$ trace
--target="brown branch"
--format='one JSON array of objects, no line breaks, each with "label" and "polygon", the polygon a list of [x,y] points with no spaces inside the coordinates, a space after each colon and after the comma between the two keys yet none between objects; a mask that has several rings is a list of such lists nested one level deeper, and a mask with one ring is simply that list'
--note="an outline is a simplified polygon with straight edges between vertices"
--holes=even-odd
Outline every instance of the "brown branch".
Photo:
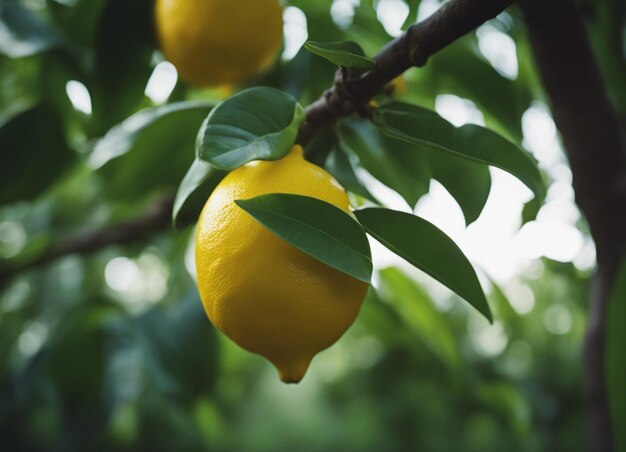
[{"label": "brown branch", "polygon": [[144,239],[148,236],[171,225],[171,213],[173,206],[173,196],[168,195],[158,199],[140,216],[128,221],[93,231],[89,231],[71,238],[50,248],[34,259],[21,264],[0,269],[0,283],[25,270],[45,264],[64,256],[76,254],[86,255],[113,244],[127,244]]},{"label": "brown branch", "polygon": [[[300,129],[298,143],[305,143],[315,135],[320,128],[331,124],[338,119],[354,114],[367,115],[369,110],[367,104],[370,99],[396,77],[413,66],[423,66],[430,56],[498,14],[515,0],[450,0],[426,20],[409,28],[406,33],[391,42],[374,58],[376,63],[374,69],[364,74],[351,71],[339,71],[334,86],[325,92],[323,96],[306,109],[307,118]],[[169,226],[172,199],[160,202],[142,216],[126,223],[87,233],[67,241],[45,252],[39,257],[20,266],[0,270],[0,282],[23,270],[43,264],[69,254],[87,254],[112,244],[122,244],[142,239],[146,235]]]},{"label": "brown branch", "polygon": [[413,66],[421,67],[426,64],[428,58],[448,45],[497,15],[514,2],[514,0],[450,0],[424,21],[411,26],[404,34],[389,43],[374,57],[375,67],[370,71],[363,73],[353,71],[337,72],[334,86],[328,90],[316,101],[306,108],[307,118],[301,127],[298,142],[304,145],[321,128],[334,122],[338,119],[355,114],[367,115],[367,102],[396,77]]},{"label": "brown branch", "polygon": [[611,105],[579,15],[572,0],[523,0],[521,3],[538,67],[546,90],[551,102],[555,122],[562,135],[572,171],[576,200],[587,220],[596,245],[598,268],[590,305],[590,320],[585,345],[585,381],[590,416],[589,420],[591,451],[611,451],[611,429],[604,375],[604,341],[606,306],[616,269],[626,254],[626,150],[618,117]]}]

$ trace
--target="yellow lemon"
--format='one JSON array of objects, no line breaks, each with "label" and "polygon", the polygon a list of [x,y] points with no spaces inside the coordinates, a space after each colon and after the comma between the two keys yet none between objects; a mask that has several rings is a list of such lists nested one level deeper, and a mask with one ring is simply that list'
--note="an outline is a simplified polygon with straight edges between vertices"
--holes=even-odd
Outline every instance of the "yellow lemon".
[{"label": "yellow lemon", "polygon": [[267,69],[274,60],[282,42],[282,11],[278,0],[156,0],[156,29],[161,48],[167,59],[175,65],[181,77],[190,83],[199,86],[208,86],[237,83],[245,80]]},{"label": "yellow lemon", "polygon": [[302,379],[314,355],[337,341],[355,319],[367,291],[368,285],[328,266],[297,249],[268,230],[233,202],[239,199],[246,199],[269,193],[291,193],[319,198],[349,212],[349,201],[343,188],[324,170],[304,160],[301,146],[295,146],[287,156],[277,161],[257,161],[249,163],[229,173],[216,188],[208,200],[200,216],[196,232],[195,251],[199,292],[207,315],[214,325],[243,348],[266,357],[274,364],[284,382],[297,382]]}]

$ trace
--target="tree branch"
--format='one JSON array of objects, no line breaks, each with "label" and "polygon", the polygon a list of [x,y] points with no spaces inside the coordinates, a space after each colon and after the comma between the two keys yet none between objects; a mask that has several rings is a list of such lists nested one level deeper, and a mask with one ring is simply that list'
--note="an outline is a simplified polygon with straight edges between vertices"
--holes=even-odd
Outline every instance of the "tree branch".
[{"label": "tree branch", "polygon": [[141,216],[125,222],[75,236],[50,248],[34,259],[18,265],[4,268],[0,268],[0,284],[16,274],[25,270],[48,263],[64,256],[74,254],[86,255],[113,244],[126,244],[145,239],[148,235],[164,229],[171,225],[171,214],[174,198],[171,194],[156,200]]},{"label": "tree branch", "polygon": [[307,117],[301,127],[298,142],[304,145],[321,128],[334,122],[338,119],[355,114],[366,114],[368,101],[395,78],[413,66],[421,67],[425,65],[429,57],[490,19],[496,16],[515,1],[513,0],[450,0],[425,20],[412,26],[402,35],[389,43],[374,57],[375,66],[370,72],[360,73],[355,71],[337,72],[334,86],[326,92],[306,109]]},{"label": "tree branch", "polygon": [[[430,56],[498,14],[515,0],[450,0],[426,20],[409,28],[407,32],[384,47],[374,59],[376,63],[374,69],[364,74],[351,71],[338,71],[334,86],[325,92],[323,96],[306,108],[307,118],[299,130],[298,142],[304,144],[309,140],[323,127],[331,124],[340,118],[356,114],[366,115],[368,110],[367,102],[397,76],[413,66],[424,66]],[[147,235],[170,225],[171,198],[157,203],[142,216],[126,223],[87,233],[67,241],[47,251],[37,258],[22,265],[0,270],[0,282],[23,270],[43,264],[69,254],[87,254],[112,244],[122,244],[142,239]]]},{"label": "tree branch", "polygon": [[607,301],[616,271],[626,252],[626,150],[618,117],[611,105],[582,23],[572,0],[522,0],[521,4],[526,20],[537,64],[546,90],[551,101],[554,119],[562,135],[572,171],[576,200],[587,220],[596,244],[598,267],[590,308],[590,320],[585,345],[585,371],[587,397],[590,413],[590,429],[591,451],[611,451],[611,431],[604,375],[604,336]]}]

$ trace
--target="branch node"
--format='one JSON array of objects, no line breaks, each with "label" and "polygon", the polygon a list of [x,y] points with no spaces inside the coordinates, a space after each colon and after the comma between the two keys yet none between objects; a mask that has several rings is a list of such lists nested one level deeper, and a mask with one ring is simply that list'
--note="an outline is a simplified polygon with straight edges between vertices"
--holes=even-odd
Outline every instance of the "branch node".
[{"label": "branch node", "polygon": [[422,67],[426,65],[428,59],[428,55],[423,51],[417,39],[411,39],[409,42],[409,58],[413,66],[418,67]]}]

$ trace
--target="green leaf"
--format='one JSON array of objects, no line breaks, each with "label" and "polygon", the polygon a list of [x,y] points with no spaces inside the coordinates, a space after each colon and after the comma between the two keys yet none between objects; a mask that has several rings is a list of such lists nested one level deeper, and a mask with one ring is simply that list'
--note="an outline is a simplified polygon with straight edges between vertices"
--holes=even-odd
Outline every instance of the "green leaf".
[{"label": "green leaf", "polygon": [[436,54],[429,60],[430,78],[426,83],[424,88],[434,93],[448,93],[472,100],[485,115],[487,126],[495,130],[505,132],[519,143],[522,139],[521,118],[533,99],[532,90],[519,76],[517,80],[511,80],[498,73],[494,68],[482,55],[478,49],[478,43],[475,36],[469,35],[465,38],[457,41]]},{"label": "green leaf", "polygon": [[420,4],[421,4],[421,0],[406,0],[405,2],[409,8],[409,12],[402,26],[402,30],[405,31],[412,25],[417,22],[417,16]]},{"label": "green leaf", "polygon": [[501,322],[508,326],[520,316],[518,315],[511,305],[507,297],[499,285],[492,281],[491,280],[492,289],[489,295],[489,299],[490,301],[496,316]]},{"label": "green leaf", "polygon": [[55,21],[67,36],[75,43],[85,46],[93,46],[98,25],[101,15],[105,8],[108,0],[74,0],[71,5],[54,0],[47,0],[46,5]]},{"label": "green leaf", "polygon": [[415,206],[420,197],[428,192],[431,177],[442,183],[460,205],[468,225],[476,220],[484,207],[490,192],[491,182],[488,166],[435,150],[430,146],[417,143],[412,143],[386,136],[369,122],[361,120],[351,120],[340,124],[339,131],[341,149],[351,155],[356,155],[360,163],[369,173],[401,195],[411,207]]},{"label": "green leaf", "polygon": [[354,165],[349,156],[344,152],[337,148],[333,148],[326,161],[325,167],[337,180],[344,188],[353,193],[369,200],[379,205],[379,202],[369,191],[356,175]]},{"label": "green leaf", "polygon": [[543,199],[545,195],[545,185],[536,163],[532,156],[514,144],[494,132],[480,126],[469,124],[457,128],[433,111],[409,104],[398,102],[392,102],[377,109],[374,116],[374,122],[388,135],[413,143],[421,144],[426,146],[474,161],[494,166],[504,170],[515,176],[528,186],[539,199]]},{"label": "green leaf", "polygon": [[463,212],[466,224],[469,225],[478,219],[488,199],[491,188],[491,175],[487,166],[470,160],[457,158],[449,154],[433,151],[429,148],[426,152],[431,169],[433,178],[439,181],[455,199]]},{"label": "green leaf", "polygon": [[295,141],[300,123],[305,119],[304,109],[291,95],[273,88],[263,87],[253,87],[240,92],[221,103],[212,111],[203,127],[200,144],[197,150],[198,158],[208,162],[216,168],[224,170],[231,170],[254,160],[278,160],[290,151]]},{"label": "green leaf", "polygon": [[430,296],[412,280],[396,268],[387,268],[380,271],[381,288],[379,292],[382,298],[392,303],[400,313],[405,322],[411,326],[430,350],[443,362],[454,369],[458,369],[460,365],[460,354],[453,330],[447,320],[436,308]]},{"label": "green leaf", "polygon": [[370,69],[374,67],[375,61],[365,56],[362,48],[356,43],[351,41],[335,42],[319,42],[309,41],[304,44],[305,49],[312,53],[322,57],[331,62],[341,67],[365,69]]},{"label": "green leaf", "polygon": [[194,222],[198,217],[209,196],[217,185],[225,175],[225,172],[214,168],[208,163],[196,158],[183,179],[178,189],[173,208],[173,222],[176,227],[181,227]]},{"label": "green leaf", "polygon": [[151,61],[154,51],[152,2],[119,0],[108,0],[99,18],[96,34],[93,76],[88,85],[92,100],[93,110],[93,123],[103,132],[136,111],[145,99],[144,90],[153,69]]},{"label": "green leaf", "polygon": [[364,231],[350,215],[329,203],[311,197],[289,194],[268,194],[245,200],[238,200],[234,202],[271,231],[297,248],[326,264],[355,278],[370,283],[372,268],[369,244]]},{"label": "green leaf", "polygon": [[194,101],[170,104],[162,107],[141,110],[110,130],[102,139],[97,142],[89,160],[92,167],[96,167],[107,180],[105,191],[115,199],[134,199],[156,188],[169,187],[174,188],[179,183],[193,157],[194,144],[198,129],[212,107],[211,103]]},{"label": "green leaf", "polygon": [[529,201],[525,203],[523,208],[521,218],[522,216],[522,224],[525,224],[531,221],[535,221],[541,206],[541,202],[536,198],[534,198]]},{"label": "green leaf", "polygon": [[327,60],[320,59],[303,48],[301,48],[294,58],[285,64],[280,70],[272,71],[265,76],[262,81],[263,85],[271,86],[286,91],[296,98],[303,105],[307,105],[318,99],[321,93],[333,84],[335,74],[336,70],[336,66]]},{"label": "green leaf", "polygon": [[62,122],[56,110],[48,104],[40,104],[13,117],[0,126],[0,180],[4,181],[0,190],[0,204],[15,201],[32,199],[39,195],[55,181],[76,160],[76,155],[69,147],[66,140]]},{"label": "green leaf", "polygon": [[0,53],[12,58],[21,58],[34,55],[43,52],[60,45],[63,40],[61,35],[57,30],[47,23],[42,20],[35,14],[26,8],[15,2],[9,2],[2,0],[0,2]]},{"label": "green leaf", "polygon": [[503,381],[490,381],[489,383],[481,384],[476,388],[476,395],[484,404],[488,406],[494,411],[502,415],[516,432],[521,435],[527,435],[532,425],[532,409],[526,395],[520,392],[518,388],[509,382]]},{"label": "green leaf", "polygon": [[304,146],[304,156],[306,160],[318,166],[323,167],[331,152],[338,145],[338,138],[333,127],[325,127],[317,133],[309,140],[308,140]]},{"label": "green leaf", "polygon": [[381,243],[395,253],[448,287],[472,305],[491,322],[492,315],[474,269],[459,247],[451,239],[435,226],[423,219],[407,213],[381,208],[368,208],[354,212],[357,218],[366,231]]},{"label": "green leaf", "polygon": [[[141,335],[135,340],[126,342],[147,345],[151,348],[146,351],[158,360],[161,375],[149,371],[157,371],[148,364],[144,370],[147,374],[140,380],[159,379],[150,383],[175,385],[178,396],[191,401],[200,393],[208,393],[216,380],[216,368],[219,354],[217,348],[215,329],[210,325],[196,291],[194,290],[175,303],[165,308],[157,307],[136,318],[129,328],[129,333]],[[128,366],[134,365],[129,361]]]},{"label": "green leaf", "polygon": [[378,180],[401,195],[411,207],[415,206],[419,198],[429,191],[430,174],[427,161],[417,152],[404,142],[386,137],[367,121],[359,120],[342,122],[338,130],[341,149],[350,155],[356,156],[360,165]]},{"label": "green leaf", "polygon": [[619,270],[612,289],[606,316],[607,321],[606,342],[606,356],[605,365],[609,404],[613,428],[614,446],[616,451],[626,451],[626,433],[623,428],[626,417],[626,355],[624,345],[626,341],[626,261],[624,261]]}]

